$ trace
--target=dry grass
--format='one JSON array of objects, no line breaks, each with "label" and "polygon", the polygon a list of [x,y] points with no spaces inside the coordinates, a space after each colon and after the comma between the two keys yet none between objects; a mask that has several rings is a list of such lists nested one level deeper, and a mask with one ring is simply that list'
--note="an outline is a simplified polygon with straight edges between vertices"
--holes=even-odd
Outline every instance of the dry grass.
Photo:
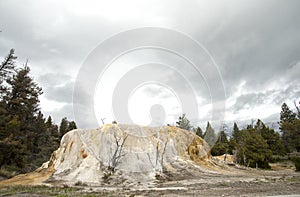
[{"label": "dry grass", "polygon": [[0,196],[8,196],[21,195],[21,194],[29,196],[34,195],[32,194],[38,195],[42,195],[61,196],[74,196],[78,190],[77,188],[63,187],[57,187],[37,186],[23,186],[20,185],[16,186],[8,186],[0,187]]},{"label": "dry grass", "polygon": [[4,186],[23,185],[37,185],[47,180],[53,173],[53,170],[50,166],[50,168],[38,170],[25,174],[21,174],[6,180],[0,181],[0,186]]}]

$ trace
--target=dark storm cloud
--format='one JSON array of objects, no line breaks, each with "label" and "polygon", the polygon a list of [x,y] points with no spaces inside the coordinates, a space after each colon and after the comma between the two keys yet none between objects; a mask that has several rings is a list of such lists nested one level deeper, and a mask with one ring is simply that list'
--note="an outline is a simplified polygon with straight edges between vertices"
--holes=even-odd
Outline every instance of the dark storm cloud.
[{"label": "dark storm cloud", "polygon": [[66,75],[62,73],[47,73],[45,74],[41,74],[37,79],[37,80],[43,87],[47,87],[47,86],[51,87],[56,86],[63,84],[72,80],[72,77],[68,75]]},{"label": "dark storm cloud", "polygon": [[271,81],[279,78],[286,70],[291,63],[295,61],[299,61],[300,47],[300,19],[298,9],[300,5],[300,1],[265,1],[258,3],[258,1],[252,1],[251,4],[247,4],[243,9],[237,10],[233,10],[230,14],[219,21],[219,25],[215,27],[213,33],[205,44],[220,64],[222,75],[225,82],[227,93],[230,95],[234,91],[234,85],[241,80],[245,80],[252,83],[249,88],[256,91],[262,88]]},{"label": "dark storm cloud", "polygon": [[241,109],[250,108],[254,106],[264,104],[265,102],[265,97],[266,95],[262,93],[249,93],[251,94],[246,94],[239,96],[236,100],[236,102],[234,106],[234,112],[237,112],[241,110]]},{"label": "dark storm cloud", "polygon": [[24,60],[28,58],[38,72],[65,72],[75,75],[81,63],[88,53],[113,30],[109,23],[101,18],[81,17],[75,13],[69,11],[65,1],[50,1],[40,2],[32,0],[22,4],[17,1],[13,0],[11,1],[0,1],[1,10],[0,15],[0,27],[2,31],[0,36],[1,54],[6,54],[10,48],[15,48],[18,56]]},{"label": "dark storm cloud", "polygon": [[2,31],[0,34],[0,56],[4,57],[11,48],[15,48],[20,62],[25,62],[28,57],[30,66],[36,80],[43,89],[45,97],[49,100],[66,103],[60,110],[49,111],[44,113],[50,114],[56,119],[66,116],[73,118],[72,98],[73,94],[73,85],[79,67],[83,60],[94,47],[113,31],[114,27],[110,27],[111,24],[101,18],[81,17],[76,13],[70,12],[63,1],[46,1],[42,2],[34,1],[27,1],[23,3],[14,0],[10,1],[0,1],[1,10],[0,15],[0,28]]},{"label": "dark storm cloud", "polygon": [[43,89],[44,95],[48,100],[65,103],[71,103],[72,101],[74,85],[74,81],[71,76],[59,73],[46,73],[48,74],[43,74],[39,77],[37,79],[38,82]]},{"label": "dark storm cloud", "polygon": [[285,102],[292,102],[296,100],[300,99],[300,85],[298,81],[297,84],[291,84],[285,89],[284,89],[277,94],[273,99],[274,103],[278,104],[278,106],[282,105]]},{"label": "dark storm cloud", "polygon": [[[161,5],[144,3],[146,5],[128,20],[122,20],[122,15],[116,20],[99,15],[87,10],[83,13],[77,13],[68,8],[74,5],[74,1],[43,1],[27,0],[22,3],[15,0],[1,0],[0,5],[1,9],[0,16],[0,57],[6,56],[10,48],[14,48],[22,63],[28,58],[34,77],[43,88],[45,97],[49,100],[66,103],[59,111],[46,112],[61,117],[68,116],[73,117],[72,101],[73,87],[80,66],[84,59],[101,41],[122,30],[147,26],[159,26],[177,30],[189,35],[203,45],[209,52],[218,65],[225,86],[226,98],[234,100],[235,104],[227,110],[231,113],[261,105],[273,103],[278,107],[279,114],[281,102],[292,101],[300,98],[299,78],[300,74],[300,17],[299,13],[300,1],[295,0],[277,1],[272,0],[211,1],[170,1],[159,4]],[[217,73],[204,65],[208,62],[203,62],[204,77],[187,70],[188,79],[199,95],[208,102],[211,96],[209,91],[214,90],[214,102],[220,102],[225,99],[223,95],[217,93],[223,91],[223,86],[214,82]],[[169,83],[185,92],[186,84],[179,80],[177,72],[168,72],[164,77],[168,77]],[[76,94],[76,103],[78,107],[90,104],[91,100],[84,97],[80,94]],[[88,110],[80,121],[88,127],[88,114],[94,113]],[[236,94],[241,82],[245,82],[242,93]],[[91,98],[94,92],[88,87],[83,87],[83,91],[88,91]],[[160,93],[150,89],[146,91],[151,95]],[[140,14],[147,11],[151,13],[149,17]],[[176,59],[172,59],[174,65],[179,63]],[[274,119],[275,115],[270,115],[269,120]],[[82,10],[86,8],[83,3]],[[211,83],[207,85],[206,80]],[[132,7],[128,5],[128,9]]]},{"label": "dark storm cloud", "polygon": [[72,81],[61,86],[47,87],[45,90],[45,95],[47,99],[52,100],[59,102],[64,102],[71,103],[72,101],[73,92],[74,84]]}]

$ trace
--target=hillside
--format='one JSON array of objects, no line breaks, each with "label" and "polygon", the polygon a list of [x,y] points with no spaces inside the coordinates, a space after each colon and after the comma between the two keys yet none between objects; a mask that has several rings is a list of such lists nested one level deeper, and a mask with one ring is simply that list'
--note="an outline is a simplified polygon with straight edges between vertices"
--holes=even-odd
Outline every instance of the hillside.
[{"label": "hillside", "polygon": [[[105,177],[118,173],[117,180],[129,180],[134,182],[150,180],[154,180],[161,176],[162,178],[166,176],[165,174],[181,174],[188,169],[196,168],[200,171],[212,171],[216,168],[212,161],[208,144],[202,139],[191,132],[174,127],[143,127],[135,125],[122,125],[110,124],[93,130],[87,130],[81,129],[73,130],[64,135],[62,139],[58,150],[54,151],[49,161],[43,164],[40,168],[36,170],[32,183],[37,184],[44,182],[55,182],[57,181],[69,183],[81,182],[98,184],[103,182]],[[11,184],[17,184],[22,183],[23,174],[6,181]],[[24,180],[26,184],[30,182]]]}]

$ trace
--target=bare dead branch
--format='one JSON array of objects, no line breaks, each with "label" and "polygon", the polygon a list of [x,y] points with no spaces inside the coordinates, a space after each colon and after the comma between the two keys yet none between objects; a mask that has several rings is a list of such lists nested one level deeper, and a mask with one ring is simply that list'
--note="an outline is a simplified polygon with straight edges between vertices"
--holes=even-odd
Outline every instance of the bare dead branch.
[{"label": "bare dead branch", "polygon": [[113,135],[115,140],[116,146],[116,148],[112,157],[110,160],[109,165],[109,170],[113,171],[114,172],[116,167],[117,167],[120,161],[120,159],[126,155],[127,154],[123,152],[124,144],[127,139],[127,137],[130,135],[128,134],[125,135],[123,132],[123,135],[119,137],[118,138],[117,133],[114,133]]}]

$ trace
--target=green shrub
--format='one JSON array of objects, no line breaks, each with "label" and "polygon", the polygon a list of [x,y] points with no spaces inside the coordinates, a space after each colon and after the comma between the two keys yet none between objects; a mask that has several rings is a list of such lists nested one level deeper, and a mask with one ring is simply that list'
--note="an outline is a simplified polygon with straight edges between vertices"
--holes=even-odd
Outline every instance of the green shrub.
[{"label": "green shrub", "polygon": [[77,183],[76,181],[74,185],[77,186],[87,186],[87,184],[81,181],[77,181]]},{"label": "green shrub", "polygon": [[102,179],[106,180],[109,179],[112,174],[111,172],[107,172],[109,173],[104,173]]},{"label": "green shrub", "polygon": [[291,160],[293,161],[296,168],[296,171],[300,171],[300,157],[295,157]]}]

